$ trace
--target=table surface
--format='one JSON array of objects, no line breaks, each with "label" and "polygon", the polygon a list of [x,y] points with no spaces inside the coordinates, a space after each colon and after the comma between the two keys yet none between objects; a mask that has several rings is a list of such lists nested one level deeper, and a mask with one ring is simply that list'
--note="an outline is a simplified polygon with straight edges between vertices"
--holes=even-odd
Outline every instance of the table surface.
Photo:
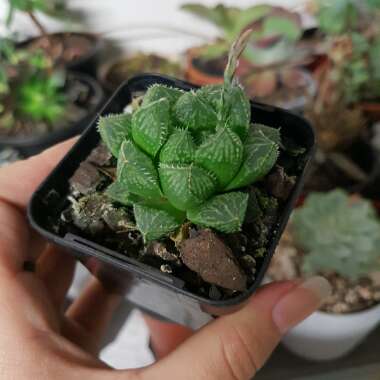
[{"label": "table surface", "polygon": [[373,333],[358,347],[349,355],[341,359],[328,362],[313,362],[302,359],[292,354],[280,345],[264,367],[256,376],[254,380],[355,380],[380,380],[380,328]]}]

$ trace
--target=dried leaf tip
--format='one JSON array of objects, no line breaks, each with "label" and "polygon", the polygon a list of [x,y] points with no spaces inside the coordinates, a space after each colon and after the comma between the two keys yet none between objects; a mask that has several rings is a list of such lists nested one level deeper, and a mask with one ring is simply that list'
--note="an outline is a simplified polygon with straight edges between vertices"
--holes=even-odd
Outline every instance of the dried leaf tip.
[{"label": "dried leaf tip", "polygon": [[232,45],[229,52],[228,61],[224,74],[224,82],[227,84],[232,84],[236,70],[238,65],[239,59],[246,47],[250,38],[253,29],[251,28],[242,32],[236,41]]}]

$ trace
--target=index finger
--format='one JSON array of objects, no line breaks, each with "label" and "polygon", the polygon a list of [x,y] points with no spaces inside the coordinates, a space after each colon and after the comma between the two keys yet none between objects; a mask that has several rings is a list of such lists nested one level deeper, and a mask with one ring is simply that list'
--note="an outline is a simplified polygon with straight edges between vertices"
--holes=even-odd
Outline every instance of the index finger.
[{"label": "index finger", "polygon": [[25,209],[33,193],[42,181],[52,170],[59,162],[76,141],[76,137],[50,148],[42,153],[25,160],[19,161],[0,169],[0,200],[6,203],[13,205],[22,210]]}]

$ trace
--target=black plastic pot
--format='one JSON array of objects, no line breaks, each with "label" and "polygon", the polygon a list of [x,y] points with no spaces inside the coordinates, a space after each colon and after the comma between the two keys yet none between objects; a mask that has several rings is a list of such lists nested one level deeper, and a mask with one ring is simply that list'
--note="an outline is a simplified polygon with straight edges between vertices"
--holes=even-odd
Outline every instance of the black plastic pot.
[{"label": "black plastic pot", "polygon": [[91,106],[85,116],[73,124],[63,128],[37,135],[23,136],[0,137],[0,148],[5,147],[11,147],[17,150],[22,156],[27,157],[36,154],[57,143],[79,134],[84,130],[95,117],[103,104],[104,100],[103,90],[96,80],[85,74],[72,72],[70,75],[71,79],[79,81],[87,85],[91,89],[92,99]]},{"label": "black plastic pot", "polygon": [[[55,36],[59,37],[68,38],[71,36],[80,36],[85,38],[91,42],[91,48],[84,54],[78,57],[74,60],[65,64],[65,67],[69,70],[77,72],[81,72],[93,76],[91,77],[96,77],[97,70],[100,59],[102,48],[103,50],[104,43],[103,39],[97,35],[92,33],[72,32],[58,32],[49,34],[49,36]],[[44,37],[38,36],[20,42],[17,47],[27,48],[32,42]]]},{"label": "black plastic pot", "polygon": [[375,148],[364,138],[359,138],[344,152],[367,176],[367,180],[360,182],[355,181],[349,178],[333,163],[329,161],[318,166],[313,163],[310,166],[314,168],[307,175],[304,191],[305,194],[313,191],[324,192],[330,191],[338,187],[343,189],[352,194],[360,194],[368,198],[380,198],[379,188],[377,182],[380,172],[380,160],[379,155]]},{"label": "black plastic pot", "polygon": [[[69,191],[69,179],[81,163],[98,144],[100,138],[94,121],[76,144],[34,194],[28,209],[28,216],[31,224],[38,232],[49,240],[68,249],[109,289],[126,289],[127,298],[138,307],[156,316],[194,328],[198,328],[206,323],[215,315],[219,315],[244,302],[259,287],[303,184],[305,170],[314,150],[314,133],[308,122],[299,116],[280,109],[252,102],[252,121],[280,128],[283,136],[289,136],[308,150],[304,168],[298,178],[295,186],[279,217],[278,222],[271,232],[270,240],[264,260],[253,285],[246,292],[227,300],[215,301],[198,296],[185,289],[183,281],[171,275],[164,274],[158,270],[76,235],[68,233],[62,237],[53,231],[49,219],[58,216],[61,210],[67,206],[65,199]],[[151,84],[160,83],[188,90],[195,87],[185,82],[155,75],[142,75],[134,78],[121,86],[103,109],[102,114],[120,112],[130,103],[132,94],[145,92]]]}]

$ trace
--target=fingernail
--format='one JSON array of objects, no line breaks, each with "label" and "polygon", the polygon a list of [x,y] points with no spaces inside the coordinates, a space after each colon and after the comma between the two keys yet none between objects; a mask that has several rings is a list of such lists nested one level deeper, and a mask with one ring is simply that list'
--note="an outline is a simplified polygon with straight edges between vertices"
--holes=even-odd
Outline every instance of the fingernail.
[{"label": "fingernail", "polygon": [[331,293],[331,285],[326,279],[320,276],[316,276],[308,279],[285,295],[277,304],[272,311],[272,318],[281,333],[285,333],[294,326],[299,323],[319,308],[323,302]]}]

